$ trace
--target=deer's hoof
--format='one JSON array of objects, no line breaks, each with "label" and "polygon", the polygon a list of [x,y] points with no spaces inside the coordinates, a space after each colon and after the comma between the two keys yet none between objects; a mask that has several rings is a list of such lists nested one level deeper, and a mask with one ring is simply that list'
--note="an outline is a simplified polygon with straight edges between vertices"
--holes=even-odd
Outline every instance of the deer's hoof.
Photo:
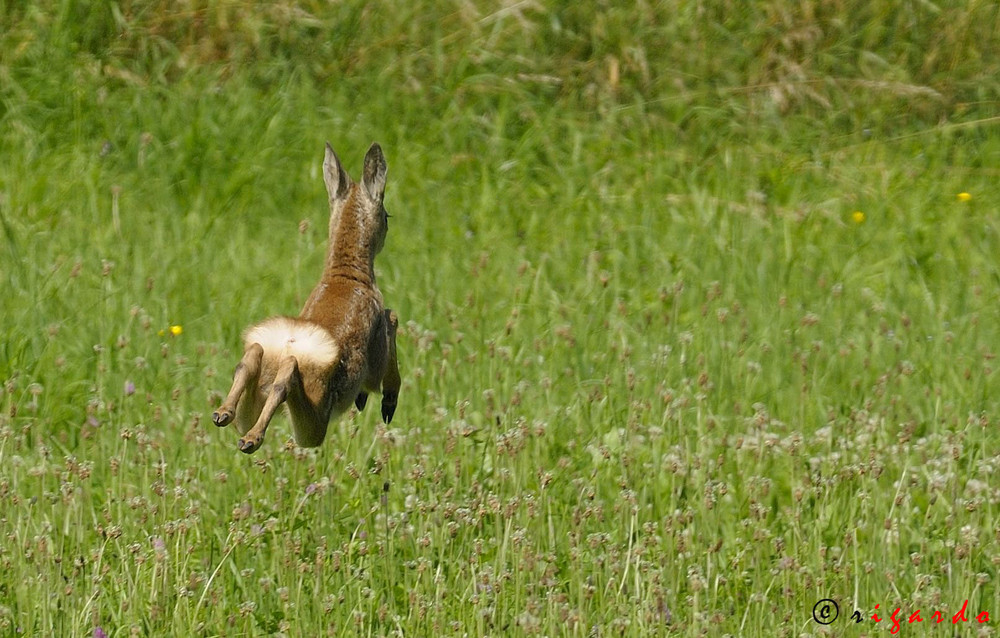
[{"label": "deer's hoof", "polygon": [[355,404],[359,412],[363,410],[367,402],[368,397],[367,393],[362,392],[357,395],[355,402]]},{"label": "deer's hoof", "polygon": [[234,419],[234,411],[230,409],[220,408],[220,409],[212,413],[212,420],[215,425],[219,427],[225,427]]},{"label": "deer's hoof", "polygon": [[383,420],[387,425],[390,424],[397,406],[397,396],[383,396],[381,407],[381,412]]},{"label": "deer's hoof", "polygon": [[257,441],[244,438],[240,438],[238,445],[241,452],[248,454],[252,454],[258,449],[260,445],[260,440]]}]

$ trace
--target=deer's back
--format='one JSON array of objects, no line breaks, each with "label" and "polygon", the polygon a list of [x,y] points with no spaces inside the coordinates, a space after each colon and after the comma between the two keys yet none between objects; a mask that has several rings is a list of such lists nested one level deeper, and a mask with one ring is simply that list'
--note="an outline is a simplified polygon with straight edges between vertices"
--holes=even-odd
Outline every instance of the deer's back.
[{"label": "deer's back", "polygon": [[342,349],[346,347],[364,350],[374,329],[378,325],[383,309],[382,297],[377,288],[347,277],[324,277],[313,292],[299,318],[316,323],[328,331],[337,345]]}]

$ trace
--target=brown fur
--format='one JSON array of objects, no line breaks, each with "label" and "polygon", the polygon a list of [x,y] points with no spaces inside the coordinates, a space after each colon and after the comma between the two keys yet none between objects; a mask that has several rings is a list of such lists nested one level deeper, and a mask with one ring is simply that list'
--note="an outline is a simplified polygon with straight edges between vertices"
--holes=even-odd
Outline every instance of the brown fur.
[{"label": "brown fur", "polygon": [[374,259],[383,246],[388,227],[383,201],[387,168],[380,146],[373,144],[365,156],[362,183],[353,183],[331,147],[327,143],[323,168],[330,208],[328,251],[322,276],[297,318],[273,317],[249,328],[244,335],[244,354],[235,371],[232,387],[222,405],[212,415],[213,422],[221,427],[233,422],[240,433],[239,448],[249,454],[260,448],[270,420],[283,402],[288,406],[296,443],[307,448],[322,444],[330,419],[348,410],[352,404],[363,410],[369,392],[382,392],[382,419],[388,424],[393,417],[401,384],[396,355],[395,335],[398,321],[394,311],[385,308],[375,278]]}]

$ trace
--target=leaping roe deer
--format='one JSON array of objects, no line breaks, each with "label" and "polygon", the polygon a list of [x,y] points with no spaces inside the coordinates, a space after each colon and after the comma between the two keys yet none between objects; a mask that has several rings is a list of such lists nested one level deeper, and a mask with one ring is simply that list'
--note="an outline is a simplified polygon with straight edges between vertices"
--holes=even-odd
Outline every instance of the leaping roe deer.
[{"label": "leaping roe deer", "polygon": [[365,156],[361,184],[355,184],[347,174],[335,152],[327,142],[323,170],[330,210],[328,247],[323,274],[298,317],[272,317],[248,328],[244,334],[244,355],[235,370],[232,387],[221,406],[211,416],[219,428],[233,422],[241,435],[238,449],[249,454],[260,448],[270,421],[282,403],[287,404],[295,442],[302,447],[317,447],[323,442],[330,420],[356,404],[359,411],[364,408],[369,392],[382,391],[381,414],[386,424],[390,423],[396,407],[401,383],[398,369],[395,340],[398,317],[385,306],[375,278],[374,259],[383,247],[388,227],[388,215],[383,204],[387,167],[381,148],[374,143]]}]

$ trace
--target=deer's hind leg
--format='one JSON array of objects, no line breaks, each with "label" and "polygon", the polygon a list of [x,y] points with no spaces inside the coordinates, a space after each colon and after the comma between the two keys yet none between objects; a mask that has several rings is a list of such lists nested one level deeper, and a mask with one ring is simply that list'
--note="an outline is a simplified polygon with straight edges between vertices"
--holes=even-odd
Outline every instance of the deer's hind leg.
[{"label": "deer's hind leg", "polygon": [[261,407],[258,395],[258,387],[263,357],[263,349],[259,344],[255,343],[247,347],[241,360],[235,368],[233,382],[230,391],[221,406],[212,413],[212,421],[219,427],[224,427],[233,421],[239,411],[237,426],[241,433],[246,432],[252,422],[256,420]]},{"label": "deer's hind leg", "polygon": [[294,356],[287,356],[280,362],[269,392],[254,426],[244,433],[239,442],[239,449],[248,454],[255,452],[263,442],[265,434],[271,420],[281,404],[287,402],[291,418],[296,441],[306,447],[313,447],[321,444],[326,432],[326,424],[320,418],[315,406],[306,393],[298,363]]}]

